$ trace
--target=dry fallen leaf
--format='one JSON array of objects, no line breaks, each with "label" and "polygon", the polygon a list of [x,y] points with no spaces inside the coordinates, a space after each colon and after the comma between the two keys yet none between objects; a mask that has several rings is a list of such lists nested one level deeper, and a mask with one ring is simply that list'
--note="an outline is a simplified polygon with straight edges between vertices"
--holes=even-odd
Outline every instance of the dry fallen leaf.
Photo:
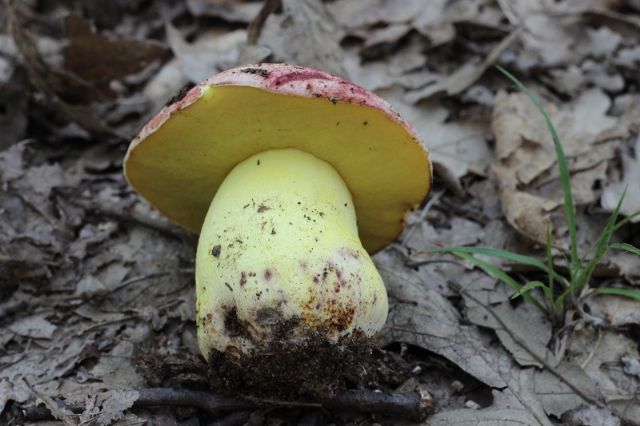
[{"label": "dry fallen leaf", "polygon": [[258,41],[258,45],[266,46],[272,51],[275,60],[320,69],[339,76],[345,76],[346,72],[343,68],[343,53],[338,43],[342,36],[341,31],[327,10],[324,4],[318,0],[283,0],[283,14],[273,14],[268,17]]},{"label": "dry fallen leaf", "polygon": [[487,145],[488,133],[487,123],[481,119],[475,120],[448,121],[449,113],[447,109],[436,102],[425,102],[415,105],[404,101],[402,91],[395,87],[393,89],[377,91],[379,95],[386,99],[398,112],[414,126],[423,139],[428,148],[432,160],[443,167],[457,180],[469,173],[473,173],[482,176],[487,174],[491,160],[491,153]]},{"label": "dry fallen leaf", "polygon": [[[532,255],[540,254],[524,235],[543,235],[547,218],[555,224],[558,237],[564,233],[555,155],[543,122],[526,101],[509,105],[510,119],[495,145],[496,163],[507,169],[498,184],[490,169],[494,161],[489,115],[495,103],[504,102],[498,90],[512,85],[494,72],[485,72],[494,61],[513,69],[536,92],[557,95],[552,119],[559,125],[573,172],[581,243],[593,242],[592,230],[600,230],[604,215],[593,202],[620,194],[618,184],[636,187],[639,76],[640,52],[636,1],[600,0],[433,0],[389,0],[285,1],[269,18],[257,45],[246,45],[245,25],[253,20],[264,2],[236,0],[193,0],[170,2],[121,1],[101,2],[11,2],[18,14],[17,47],[10,34],[0,34],[0,96],[5,102],[0,111],[0,205],[0,413],[10,419],[37,400],[22,378],[54,406],[59,399],[86,405],[82,419],[94,424],[166,424],[217,421],[197,410],[128,410],[133,398],[121,389],[146,386],[133,358],[134,349],[153,347],[161,354],[198,354],[194,323],[193,241],[129,191],[120,171],[126,143],[97,143],[71,119],[91,128],[83,113],[119,134],[132,134],[190,81],[197,82],[237,62],[290,61],[339,73],[390,100],[418,129],[435,160],[436,180],[432,197],[409,218],[410,225],[393,246],[374,257],[388,284],[392,309],[382,343],[416,367],[414,379],[428,382],[440,411],[427,424],[552,424],[614,426],[637,415],[640,364],[636,344],[628,339],[638,318],[633,302],[588,297],[582,306],[592,317],[611,320],[605,336],[581,323],[568,341],[568,358],[549,370],[557,361],[545,345],[552,331],[542,316],[524,304],[510,301],[505,288],[447,256],[416,254],[427,247],[446,245],[490,245]],[[640,262],[629,253],[613,252],[592,282],[598,286],[606,273],[609,285],[634,285],[640,275]],[[353,421],[332,413],[303,410],[244,413],[260,423]],[[59,19],[72,13],[85,17],[67,47],[69,70],[59,69],[64,54]],[[172,43],[173,59],[156,52],[145,40],[163,38]],[[123,56],[91,55],[96,48],[113,53],[114,43],[123,43]],[[530,278],[531,270],[498,263],[519,278]],[[636,243],[632,224],[617,236]],[[597,408],[596,390],[613,411]],[[142,55],[140,64],[122,64],[130,56]],[[353,422],[374,421],[365,414]],[[118,98],[104,101],[107,90]],[[518,335],[530,337],[524,346]]]},{"label": "dry fallen leaf", "polygon": [[475,327],[460,324],[459,314],[446,298],[434,290],[426,288],[420,278],[398,268],[392,257],[387,257],[382,254],[376,257],[376,263],[387,286],[391,302],[389,316],[381,337],[382,341],[387,343],[398,341],[409,343],[425,348],[447,358],[467,372],[492,387],[506,387],[506,381],[495,368],[495,359],[490,359],[496,354],[488,354],[483,347],[483,339]]},{"label": "dry fallen leaf", "polygon": [[576,363],[581,364],[587,376],[592,380],[594,385],[603,396],[609,408],[622,419],[632,423],[640,419],[640,398],[638,397],[640,389],[640,376],[627,374],[620,366],[634,359],[636,363],[640,363],[640,355],[638,342],[609,329],[596,329],[592,327],[585,327],[574,332],[568,349]]},{"label": "dry fallen leaf", "polygon": [[99,83],[108,83],[112,80],[122,78],[128,75],[141,71],[154,62],[162,58],[167,52],[166,47],[157,41],[128,39],[110,39],[101,34],[95,32],[89,23],[81,17],[76,15],[70,15],[65,18],[65,23],[69,44],[64,47],[64,60],[65,68],[87,81]]},{"label": "dry fallen leaf", "polygon": [[39,314],[17,320],[8,326],[9,330],[21,336],[37,339],[51,339],[57,327],[45,319],[46,315],[44,314]]},{"label": "dry fallen leaf", "polygon": [[475,83],[489,67],[493,65],[500,55],[517,39],[519,32],[515,31],[503,39],[499,44],[495,46],[487,56],[474,62],[467,62],[450,75],[444,76],[434,83],[416,91],[411,91],[406,95],[406,99],[411,102],[417,102],[443,92],[450,96],[458,94],[465,90]]},{"label": "dry fallen leaf", "polygon": [[165,28],[168,43],[177,59],[184,76],[194,83],[199,83],[214,74],[228,68],[235,66],[240,56],[240,48],[246,39],[246,32],[243,30],[221,33],[214,32],[208,33],[191,43],[186,42],[179,30],[168,23]]},{"label": "dry fallen leaf", "polygon": [[[531,304],[527,303],[520,304],[515,309],[511,304],[510,291],[507,291],[505,286],[488,277],[480,281],[467,282],[463,276],[459,282],[467,289],[462,294],[467,307],[466,314],[470,321],[479,326],[493,329],[504,346],[521,366],[536,366],[540,369],[544,367],[540,360],[551,366],[556,367],[560,360],[559,356],[551,352],[548,348],[552,335],[552,327],[548,317]],[[495,315],[486,315],[489,308]]]},{"label": "dry fallen leaf", "polygon": [[43,60],[31,34],[21,25],[9,0],[5,0],[5,9],[7,16],[7,25],[18,49],[23,57],[24,63],[29,73],[32,84],[46,96],[53,110],[58,111],[87,130],[99,136],[113,135],[113,132],[91,115],[89,111],[82,106],[70,104],[63,99],[61,91],[65,89],[67,97],[71,96],[69,92],[75,97],[81,98],[85,102],[102,99],[100,93],[89,84],[72,74],[57,70],[52,70]]},{"label": "dry fallen leaf", "polygon": [[[509,223],[525,236],[542,244],[546,242],[546,230],[554,211],[561,215],[562,192],[557,170],[555,149],[550,135],[542,118],[525,94],[520,93],[509,95],[502,93],[497,97],[493,115],[492,125],[496,138],[496,157],[494,169],[500,185],[503,210]],[[560,136],[572,174],[571,183],[575,204],[582,205],[592,203],[598,199],[597,183],[605,181],[608,162],[615,158],[615,150],[631,126],[623,120],[606,115],[612,102],[600,89],[592,89],[583,93],[568,106],[560,110],[549,104],[544,106]]]},{"label": "dry fallen leaf", "polygon": [[620,419],[611,413],[610,409],[590,406],[581,406],[562,415],[562,420],[570,426],[620,426],[621,424]]},{"label": "dry fallen leaf", "polygon": [[[613,211],[624,193],[624,199],[620,208],[621,214],[628,215],[640,210],[640,170],[640,136],[636,136],[635,147],[631,148],[631,143],[628,148],[623,147],[622,160],[623,177],[620,181],[609,184],[605,189],[602,195],[601,202],[603,207],[608,211]],[[636,223],[640,221],[640,216],[637,216],[631,220]]]},{"label": "dry fallen leaf", "polygon": [[494,401],[492,405],[486,408],[480,409],[461,409],[444,411],[436,414],[429,419],[427,424],[431,426],[490,426],[495,425],[546,426],[550,426],[553,424],[545,417],[541,417],[544,413],[537,412],[534,408],[529,405],[532,401],[528,400],[524,401],[512,395],[494,389],[492,393]]},{"label": "dry fallen leaf", "polygon": [[249,23],[258,13],[261,7],[261,3],[257,1],[248,2],[233,0],[226,0],[222,1],[214,0],[186,0],[186,4],[191,14],[195,16],[211,16],[224,19],[230,22],[234,22]]},{"label": "dry fallen leaf", "polygon": [[592,294],[585,303],[589,308],[589,314],[601,319],[604,323],[616,327],[634,325],[640,325],[640,301],[635,299],[625,298],[618,296],[599,294]]},{"label": "dry fallen leaf", "polygon": [[139,397],[138,392],[133,390],[119,390],[115,391],[111,390],[101,394],[88,396],[86,402],[85,410],[80,416],[80,420],[84,423],[94,424],[100,426],[112,425],[114,421],[122,420],[125,416],[124,411],[132,407],[134,403]]}]

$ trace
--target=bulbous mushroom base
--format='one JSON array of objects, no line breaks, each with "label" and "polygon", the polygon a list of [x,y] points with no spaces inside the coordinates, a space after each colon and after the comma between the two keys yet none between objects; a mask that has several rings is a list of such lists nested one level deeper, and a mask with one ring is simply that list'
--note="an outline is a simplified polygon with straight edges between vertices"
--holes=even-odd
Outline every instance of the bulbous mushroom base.
[{"label": "bulbous mushroom base", "polygon": [[379,274],[359,239],[353,200],[342,178],[329,164],[307,153],[293,149],[264,151],[237,165],[228,175],[213,199],[201,231],[196,261],[197,313],[198,342],[203,355],[212,362],[220,363],[221,369],[246,381],[267,379],[262,374],[271,375],[274,382],[304,385],[304,378],[311,374],[319,380],[340,368],[340,356],[354,357],[384,325],[388,308],[386,290]]}]

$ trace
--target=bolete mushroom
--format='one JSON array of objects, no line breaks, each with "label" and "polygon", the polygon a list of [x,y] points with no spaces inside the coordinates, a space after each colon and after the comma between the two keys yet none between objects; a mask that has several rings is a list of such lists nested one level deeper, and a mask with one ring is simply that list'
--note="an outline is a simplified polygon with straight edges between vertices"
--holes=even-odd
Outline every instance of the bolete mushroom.
[{"label": "bolete mushroom", "polygon": [[197,333],[201,352],[208,360],[218,353],[240,365],[247,359],[281,347],[283,360],[299,346],[308,349],[316,344],[349,345],[355,336],[365,339],[375,335],[385,324],[388,302],[384,284],[368,253],[374,253],[390,243],[403,229],[405,215],[423,201],[430,189],[432,174],[428,153],[414,130],[384,100],[360,87],[322,71],[283,64],[260,64],[227,70],[192,88],[180,99],[167,106],[146,125],[130,145],[124,164],[127,181],[147,200],[170,219],[189,230],[200,233],[196,257]]}]

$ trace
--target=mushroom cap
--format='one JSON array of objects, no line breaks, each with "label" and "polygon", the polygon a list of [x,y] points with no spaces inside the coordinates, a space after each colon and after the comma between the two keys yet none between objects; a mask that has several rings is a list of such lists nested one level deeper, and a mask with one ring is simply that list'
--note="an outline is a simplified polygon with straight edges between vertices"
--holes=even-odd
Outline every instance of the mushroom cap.
[{"label": "mushroom cap", "polygon": [[371,253],[379,250],[394,240],[402,230],[406,213],[419,205],[431,190],[432,170],[428,153],[414,129],[392,109],[388,103],[376,95],[350,82],[318,70],[284,64],[261,64],[238,67],[215,75],[190,90],[178,100],[164,107],[140,132],[130,145],[124,163],[125,174],[132,187],[171,220],[193,232],[199,232],[210,204],[219,186],[234,166],[256,153],[272,149],[295,148],[309,153],[331,164],[343,178],[352,195],[356,210],[360,237],[364,247]]}]

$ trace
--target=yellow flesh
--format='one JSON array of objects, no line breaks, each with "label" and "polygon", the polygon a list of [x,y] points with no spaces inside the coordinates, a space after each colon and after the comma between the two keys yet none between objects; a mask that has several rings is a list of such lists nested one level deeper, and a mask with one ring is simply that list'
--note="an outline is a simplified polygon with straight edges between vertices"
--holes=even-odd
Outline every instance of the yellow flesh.
[{"label": "yellow flesh", "polygon": [[353,196],[363,245],[369,252],[375,252],[393,240],[402,229],[405,214],[422,201],[427,194],[430,183],[430,169],[425,152],[403,127],[378,110],[354,104],[333,103],[328,100],[275,94],[262,89],[234,86],[215,86],[208,88],[198,101],[175,115],[136,147],[125,164],[125,171],[131,185],[168,217],[195,232],[199,232],[210,203],[220,184],[235,165],[255,154],[269,149],[294,148],[310,153],[332,165],[344,180]]},{"label": "yellow flesh", "polygon": [[[286,338],[291,342],[310,337],[310,331],[317,331],[334,342],[358,330],[369,337],[383,328],[387,313],[387,297],[383,282],[359,239],[352,199],[342,179],[329,164],[299,150],[285,149],[260,153],[239,164],[224,180],[210,206],[199,239],[196,262],[198,340],[202,353],[208,358],[211,349],[234,354],[245,353],[256,347],[270,345],[279,328],[288,323]],[[240,333],[231,324],[240,324],[244,332]]]}]

